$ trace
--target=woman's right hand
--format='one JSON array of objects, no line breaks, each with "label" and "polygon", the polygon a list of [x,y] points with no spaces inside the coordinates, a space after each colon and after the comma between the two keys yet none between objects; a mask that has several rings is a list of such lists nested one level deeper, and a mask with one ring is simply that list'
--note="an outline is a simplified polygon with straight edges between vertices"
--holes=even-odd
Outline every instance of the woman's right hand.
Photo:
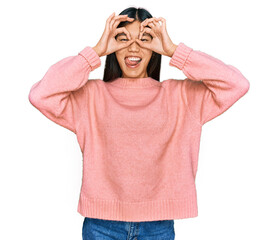
[{"label": "woman's right hand", "polygon": [[[117,27],[121,21],[128,21],[132,22],[135,18],[129,18],[128,15],[122,15],[114,16],[115,14],[114,12],[106,21],[105,29],[98,43],[93,48],[100,57],[103,56],[108,55],[116,51],[126,47],[130,45],[132,43],[130,34],[125,27],[117,28]],[[115,36],[120,33],[124,33],[126,34],[129,41],[120,42],[115,39]]]}]

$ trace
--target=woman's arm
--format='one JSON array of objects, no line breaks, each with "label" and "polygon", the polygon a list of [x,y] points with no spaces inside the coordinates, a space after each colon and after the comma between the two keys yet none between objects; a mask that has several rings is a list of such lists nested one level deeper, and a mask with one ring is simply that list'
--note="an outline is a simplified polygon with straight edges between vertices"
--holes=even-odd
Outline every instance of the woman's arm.
[{"label": "woman's arm", "polygon": [[86,91],[85,87],[89,77],[89,73],[101,65],[100,58],[94,49],[88,46],[83,49],[78,55],[67,57],[52,65],[41,80],[37,82],[32,86],[28,97],[32,105],[48,118],[58,124],[76,133],[76,128],[83,111],[87,105]]},{"label": "woman's arm", "polygon": [[174,66],[183,71],[187,78],[181,82],[182,86],[182,94],[188,106],[190,112],[196,119],[201,126],[224,112],[230,107],[249,90],[249,82],[241,73],[238,69],[230,65],[228,65],[217,59],[203,52],[194,50],[182,43],[180,43],[173,54],[169,63],[170,66]]}]

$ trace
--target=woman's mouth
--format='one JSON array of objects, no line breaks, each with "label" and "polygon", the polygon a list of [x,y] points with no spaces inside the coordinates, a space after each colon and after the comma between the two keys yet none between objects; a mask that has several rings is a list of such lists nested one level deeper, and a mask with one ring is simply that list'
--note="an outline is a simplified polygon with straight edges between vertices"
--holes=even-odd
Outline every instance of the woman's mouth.
[{"label": "woman's mouth", "polygon": [[139,66],[141,61],[142,61],[142,58],[136,57],[126,57],[125,59],[125,63],[127,67],[131,68],[135,68]]}]

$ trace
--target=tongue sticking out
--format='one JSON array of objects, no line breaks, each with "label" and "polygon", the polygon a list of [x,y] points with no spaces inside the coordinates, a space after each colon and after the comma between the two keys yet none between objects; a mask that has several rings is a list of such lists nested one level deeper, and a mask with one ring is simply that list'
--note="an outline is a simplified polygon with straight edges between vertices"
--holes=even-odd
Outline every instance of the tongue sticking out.
[{"label": "tongue sticking out", "polygon": [[128,65],[134,66],[138,64],[140,61],[132,61],[127,58],[125,58],[125,63]]}]

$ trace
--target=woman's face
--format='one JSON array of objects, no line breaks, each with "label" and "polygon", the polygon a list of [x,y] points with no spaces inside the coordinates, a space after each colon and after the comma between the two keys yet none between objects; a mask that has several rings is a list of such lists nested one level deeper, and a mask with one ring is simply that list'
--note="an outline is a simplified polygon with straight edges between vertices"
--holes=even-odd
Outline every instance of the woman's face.
[{"label": "woman's face", "polygon": [[[135,41],[127,47],[117,51],[115,53],[121,69],[123,78],[144,78],[148,77],[147,72],[147,67],[153,52],[148,49],[140,47],[136,41]],[[139,38],[140,30],[140,22],[136,20],[133,22],[125,26],[125,27],[130,34],[132,40]],[[121,42],[122,41],[129,41],[125,33],[117,34],[117,41]],[[152,36],[146,33],[142,35],[141,41],[145,42],[149,42],[152,40]],[[138,58],[142,59],[138,62]]]}]

